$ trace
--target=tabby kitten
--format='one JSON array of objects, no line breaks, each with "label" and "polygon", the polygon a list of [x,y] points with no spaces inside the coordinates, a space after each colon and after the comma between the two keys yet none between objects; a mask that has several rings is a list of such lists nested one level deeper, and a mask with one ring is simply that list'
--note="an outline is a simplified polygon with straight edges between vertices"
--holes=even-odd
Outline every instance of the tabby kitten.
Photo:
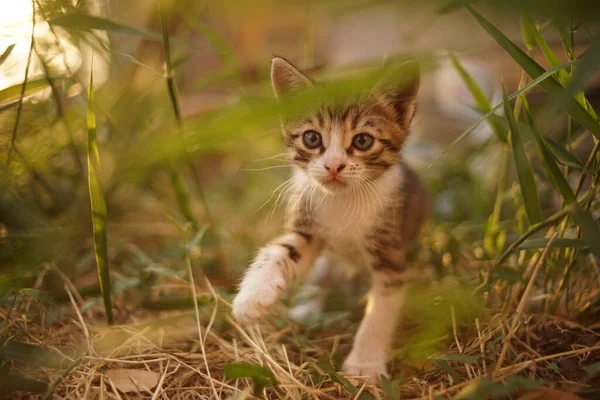
[{"label": "tabby kitten", "polygon": [[[313,263],[317,266],[307,278],[312,285],[322,284],[327,266],[341,260],[349,268],[367,268],[371,271],[372,283],[365,315],[356,334],[352,350],[344,364],[344,370],[353,375],[377,379],[386,372],[387,354],[400,312],[406,271],[405,250],[417,237],[427,215],[427,194],[417,175],[403,161],[400,153],[415,112],[418,78],[410,82],[380,91],[376,90],[344,105],[318,105],[312,115],[284,121],[282,125],[284,138],[295,164],[293,185],[284,234],[261,249],[241,282],[238,294],[233,303],[233,314],[240,323],[253,323],[264,317],[283,291],[312,267]],[[313,86],[312,81],[286,60],[277,57],[272,60],[271,78],[276,97],[287,96]]]}]

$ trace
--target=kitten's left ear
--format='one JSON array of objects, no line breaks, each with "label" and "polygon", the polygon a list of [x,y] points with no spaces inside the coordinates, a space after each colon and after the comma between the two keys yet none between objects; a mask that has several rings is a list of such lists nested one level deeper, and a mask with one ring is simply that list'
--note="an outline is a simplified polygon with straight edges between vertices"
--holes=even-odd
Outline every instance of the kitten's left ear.
[{"label": "kitten's left ear", "polygon": [[409,127],[415,114],[416,108],[418,90],[420,85],[419,68],[417,62],[410,62],[403,69],[403,73],[404,81],[388,90],[386,96],[388,98],[396,113],[396,120],[402,127],[407,128]]},{"label": "kitten's left ear", "polygon": [[297,92],[313,86],[311,80],[305,75],[290,63],[281,57],[275,57],[272,59],[271,78],[274,92],[276,97],[279,98],[289,93]]}]

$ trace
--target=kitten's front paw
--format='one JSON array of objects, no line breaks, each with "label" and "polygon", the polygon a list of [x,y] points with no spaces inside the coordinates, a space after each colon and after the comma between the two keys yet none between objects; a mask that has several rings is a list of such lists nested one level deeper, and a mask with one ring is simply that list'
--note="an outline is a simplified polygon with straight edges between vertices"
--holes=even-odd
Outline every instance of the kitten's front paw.
[{"label": "kitten's front paw", "polygon": [[239,322],[243,324],[247,324],[254,323],[267,314],[282,292],[285,290],[286,282],[277,266],[264,265],[257,269],[250,271],[242,282],[239,293],[234,300],[232,306],[234,318]]},{"label": "kitten's front paw", "polygon": [[356,357],[351,354],[344,363],[343,370],[349,374],[358,377],[365,377],[369,383],[375,383],[380,382],[382,375],[389,377],[386,369],[386,359],[384,358],[380,360],[362,360]]}]

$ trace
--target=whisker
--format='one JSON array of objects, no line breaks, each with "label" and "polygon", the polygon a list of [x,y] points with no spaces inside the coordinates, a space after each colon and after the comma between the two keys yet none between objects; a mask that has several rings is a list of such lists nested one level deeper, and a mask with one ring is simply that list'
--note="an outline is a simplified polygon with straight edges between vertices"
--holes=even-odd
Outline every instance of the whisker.
[{"label": "whisker", "polygon": [[280,153],[273,156],[268,157],[260,159],[251,160],[249,161],[256,162],[271,160],[276,159],[280,157],[289,157],[289,153],[287,152],[283,152],[285,153]]},{"label": "whisker", "polygon": [[244,168],[241,170],[246,171],[263,171],[272,169],[277,168],[287,168],[296,166],[292,164],[291,164],[289,165],[278,165],[261,168]]}]

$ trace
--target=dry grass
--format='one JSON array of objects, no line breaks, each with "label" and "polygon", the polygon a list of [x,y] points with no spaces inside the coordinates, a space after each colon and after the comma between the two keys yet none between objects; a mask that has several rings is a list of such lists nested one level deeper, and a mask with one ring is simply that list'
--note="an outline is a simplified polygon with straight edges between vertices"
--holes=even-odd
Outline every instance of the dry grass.
[{"label": "dry grass", "polygon": [[[240,327],[229,316],[229,304],[217,295],[208,282],[206,286],[197,290],[219,300],[191,312],[139,312],[129,316],[125,324],[113,327],[104,327],[101,309],[81,311],[77,295],[71,297],[71,309],[51,325],[45,324],[47,308],[34,302],[27,314],[23,304],[10,320],[9,331],[22,341],[42,346],[60,353],[68,360],[65,365],[76,363],[72,370],[30,370],[28,374],[57,384],[49,399],[185,399],[208,398],[224,399],[239,393],[248,393],[251,382],[244,379],[235,381],[224,376],[223,366],[241,361],[268,367],[273,372],[279,384],[278,392],[271,388],[266,389],[259,398],[312,399],[352,399],[368,394],[377,399],[387,398],[380,385],[367,384],[358,379],[346,377],[357,388],[351,393],[320,367],[320,358],[336,353],[347,354],[351,343],[351,332],[355,329],[356,321],[344,321],[329,328],[311,331],[276,317],[264,321],[259,328]],[[470,362],[447,361],[447,370],[425,360],[396,360],[392,363],[393,375],[402,377],[398,382],[403,399],[465,398],[491,377],[497,382],[508,382],[512,376],[519,375],[530,381],[541,380],[561,390],[598,396],[598,382],[590,381],[582,367],[600,361],[600,324],[585,327],[565,319],[543,315],[519,315],[515,318],[489,310],[483,320],[470,321],[464,325],[455,325],[445,340],[440,338],[440,351],[449,361],[454,353],[474,356]],[[138,392],[121,393],[107,375],[108,371],[125,368],[154,371],[159,383],[148,389],[141,384]],[[13,399],[37,398],[27,394],[12,394]],[[411,331],[407,330],[400,335],[409,336]]]}]

